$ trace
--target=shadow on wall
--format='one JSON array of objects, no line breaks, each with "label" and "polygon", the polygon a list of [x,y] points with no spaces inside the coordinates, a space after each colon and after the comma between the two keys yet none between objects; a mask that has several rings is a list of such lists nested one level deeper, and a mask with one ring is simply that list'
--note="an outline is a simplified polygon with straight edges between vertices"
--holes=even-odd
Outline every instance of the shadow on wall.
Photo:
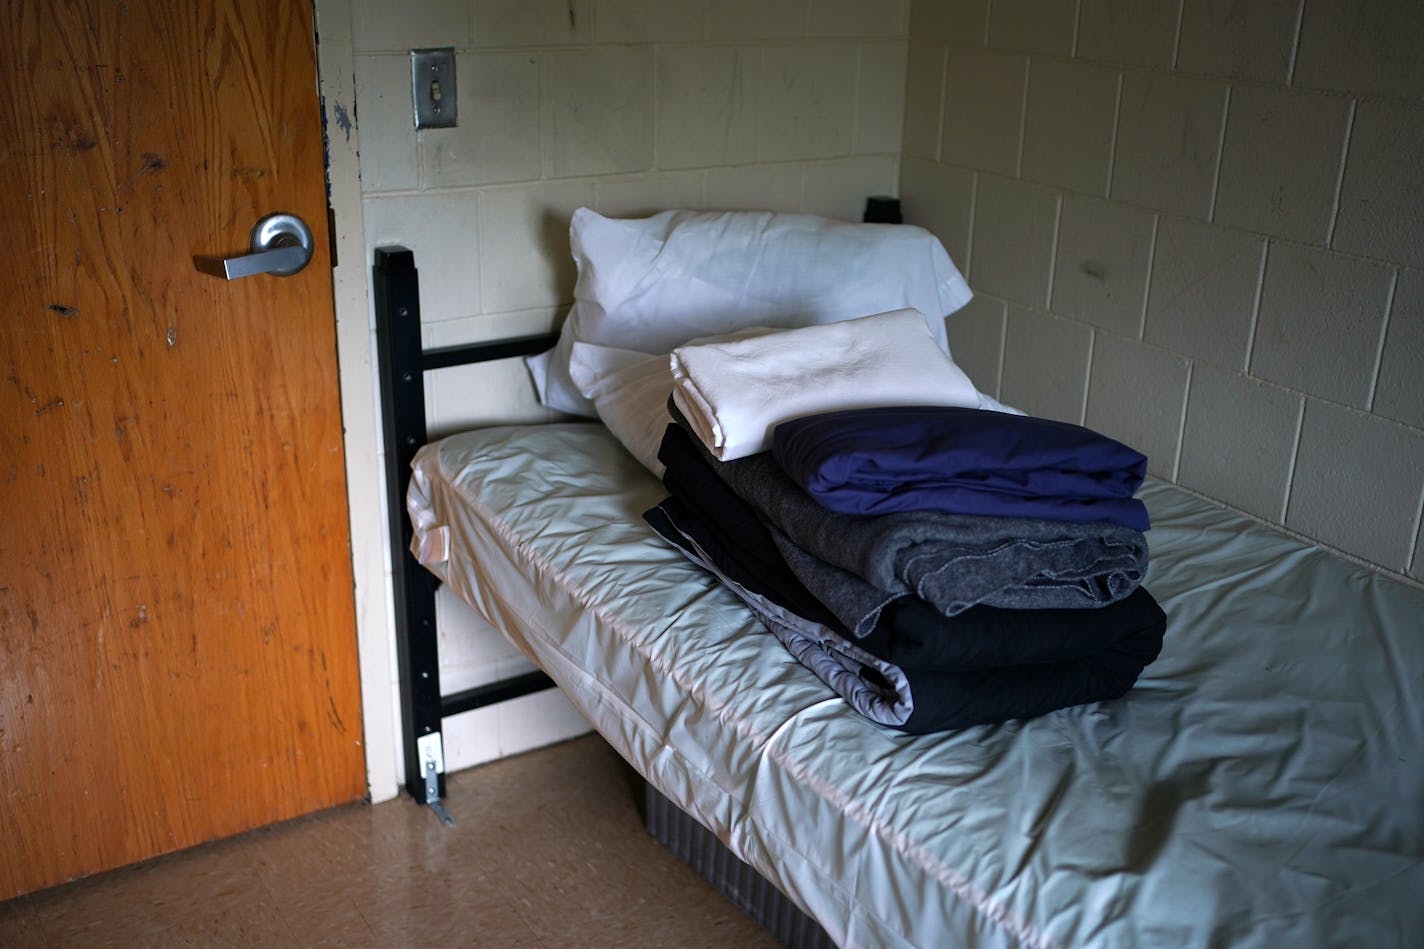
[{"label": "shadow on wall", "polygon": [[[542,213],[538,230],[540,247],[548,254],[550,260],[569,260],[572,256],[569,234],[570,217],[558,214],[552,209],[545,209]],[[565,276],[565,268],[555,267],[557,287],[561,307],[573,300],[576,271],[570,271],[570,276]]]}]

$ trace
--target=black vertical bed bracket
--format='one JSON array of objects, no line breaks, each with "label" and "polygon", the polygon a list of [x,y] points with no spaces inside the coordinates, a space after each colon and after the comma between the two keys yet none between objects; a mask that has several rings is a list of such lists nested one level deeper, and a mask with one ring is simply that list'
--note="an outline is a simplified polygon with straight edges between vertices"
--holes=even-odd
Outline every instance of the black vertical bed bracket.
[{"label": "black vertical bed bracket", "polygon": [[383,247],[375,250],[373,282],[384,435],[387,497],[403,731],[406,790],[421,803],[437,802],[445,794],[438,653],[435,622],[435,578],[418,563],[409,550],[413,530],[404,510],[414,454],[427,440],[422,362],[418,276],[412,252],[402,247]]},{"label": "black vertical bed bracket", "polygon": [[411,250],[391,245],[374,251],[373,281],[385,451],[385,469],[402,719],[402,736],[407,792],[419,802],[430,805],[447,825],[453,821],[439,803],[445,793],[442,718],[554,687],[544,672],[531,672],[441,697],[435,601],[436,579],[409,553],[413,530],[404,509],[414,455],[427,442],[423,373],[428,370],[530,355],[549,349],[558,337],[554,334],[540,334],[430,351],[422,349],[418,275]]}]

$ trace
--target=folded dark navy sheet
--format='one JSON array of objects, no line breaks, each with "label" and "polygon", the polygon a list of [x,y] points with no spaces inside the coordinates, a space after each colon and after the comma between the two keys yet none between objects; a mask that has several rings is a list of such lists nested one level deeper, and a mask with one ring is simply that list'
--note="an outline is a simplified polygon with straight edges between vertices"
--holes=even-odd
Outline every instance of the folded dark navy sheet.
[{"label": "folded dark navy sheet", "polygon": [[1147,589],[1139,587],[1127,598],[1096,610],[1051,609],[1039,610],[1013,610],[979,605],[953,617],[944,617],[914,598],[904,598],[886,606],[873,632],[855,642],[864,650],[901,668],[945,672],[976,672],[1002,668],[1056,664],[1062,666],[1107,655],[1124,648],[1134,656],[1149,646],[1154,659],[1165,624],[1165,615]]},{"label": "folded dark navy sheet", "polygon": [[882,514],[911,510],[1086,522],[1108,520],[1144,532],[1150,525],[1145,506],[1133,496],[1145,477],[1147,458],[1130,447],[1080,426],[1046,419],[968,408],[909,406],[850,410],[805,417],[777,425],[771,447],[778,464],[795,483],[828,509],[847,514]]},{"label": "folded dark navy sheet", "polygon": [[913,704],[911,714],[900,728],[908,733],[919,734],[1040,716],[1064,708],[1120,698],[1130,690],[1145,667],[1156,659],[1162,646],[1165,617],[1157,624],[1126,630],[1111,647],[1093,655],[1066,662],[1007,667],[978,671],[938,673],[926,670],[906,671]]}]

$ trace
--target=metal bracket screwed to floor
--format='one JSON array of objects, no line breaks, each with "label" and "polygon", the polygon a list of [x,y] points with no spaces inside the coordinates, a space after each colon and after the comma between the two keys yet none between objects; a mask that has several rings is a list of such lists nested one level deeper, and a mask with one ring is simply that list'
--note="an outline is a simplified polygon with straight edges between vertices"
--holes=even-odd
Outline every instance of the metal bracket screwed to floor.
[{"label": "metal bracket screwed to floor", "polygon": [[444,771],[443,746],[440,732],[435,732],[417,740],[418,755],[423,764],[425,795],[424,802],[446,826],[454,825],[455,820],[444,807],[441,801],[439,789],[439,775]]}]

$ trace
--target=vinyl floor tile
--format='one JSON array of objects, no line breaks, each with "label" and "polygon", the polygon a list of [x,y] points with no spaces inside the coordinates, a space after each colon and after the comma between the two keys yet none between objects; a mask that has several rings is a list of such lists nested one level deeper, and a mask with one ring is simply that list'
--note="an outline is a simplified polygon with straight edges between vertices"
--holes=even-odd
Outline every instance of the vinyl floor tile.
[{"label": "vinyl floor tile", "polygon": [[519,946],[755,947],[776,945],[769,935],[647,834],[639,812],[640,788],[630,770],[600,738],[591,736],[448,776],[446,803],[457,823],[446,828],[432,813],[405,798],[381,804],[344,806],[0,904],[0,945],[7,949],[120,946],[339,946],[343,949],[412,945]]},{"label": "vinyl floor tile", "polygon": [[0,903],[0,944],[10,949],[40,949],[48,944],[33,906],[25,900],[13,900],[8,902]]}]

